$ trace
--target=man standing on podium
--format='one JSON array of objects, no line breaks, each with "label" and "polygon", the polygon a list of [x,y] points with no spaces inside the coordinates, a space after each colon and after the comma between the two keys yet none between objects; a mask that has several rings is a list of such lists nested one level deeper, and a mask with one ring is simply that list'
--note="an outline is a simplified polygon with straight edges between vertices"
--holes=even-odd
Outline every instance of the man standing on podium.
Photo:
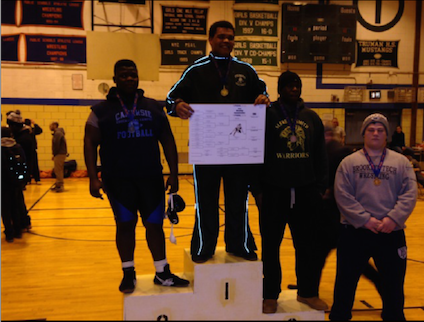
[{"label": "man standing on podium", "polygon": [[[90,181],[90,193],[93,197],[103,199],[99,189],[105,190],[114,214],[116,225],[116,243],[122,266],[123,278],[118,290],[124,293],[132,293],[136,285],[136,275],[134,261],[134,254],[136,243],[136,227],[139,213],[146,232],[146,239],[156,272],[153,282],[158,285],[176,287],[187,286],[189,281],[172,274],[166,257],[165,238],[163,228],[163,222],[165,211],[165,188],[171,193],[176,193],[179,187],[178,178],[178,156],[174,138],[166,115],[161,104],[154,100],[145,96],[143,90],[138,88],[139,80],[137,68],[132,60],[120,60],[115,65],[113,79],[117,86],[110,89],[106,100],[91,107],[92,111],[88,118],[85,129],[84,148],[85,161]],[[158,142],[161,143],[170,170],[170,174],[165,185],[164,183]],[[101,172],[102,182],[97,176],[97,149],[100,145]]]},{"label": "man standing on podium", "polygon": [[[195,112],[189,104],[195,103],[202,104],[226,104],[230,103],[249,104],[270,104],[265,83],[260,79],[252,66],[235,58],[230,55],[234,46],[235,29],[229,21],[217,21],[209,28],[209,40],[212,50],[209,55],[199,59],[186,69],[177,83],[173,86],[168,94],[166,104],[169,115],[187,119]],[[219,195],[221,179],[223,179],[225,202],[225,231],[224,236],[227,252],[250,261],[256,261],[258,257],[255,252],[257,248],[249,226],[247,206],[248,188],[248,165],[195,165],[193,171],[196,200],[196,213],[194,229],[191,244],[191,252],[192,260],[197,263],[203,263],[212,258],[215,252],[219,231]]]}]

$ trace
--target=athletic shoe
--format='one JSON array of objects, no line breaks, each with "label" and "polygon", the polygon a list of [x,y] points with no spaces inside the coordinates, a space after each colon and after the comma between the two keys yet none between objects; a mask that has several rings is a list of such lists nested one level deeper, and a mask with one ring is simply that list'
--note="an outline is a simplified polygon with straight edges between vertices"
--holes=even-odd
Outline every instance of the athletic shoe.
[{"label": "athletic shoe", "polygon": [[258,256],[257,255],[254,251],[250,251],[250,253],[245,252],[241,253],[230,253],[233,255],[237,257],[240,257],[246,260],[251,261],[256,261],[258,260]]},{"label": "athletic shoe", "polygon": [[213,255],[202,255],[196,256],[198,255],[192,255],[192,261],[196,263],[204,263],[213,257]]},{"label": "athletic shoe", "polygon": [[157,273],[156,274],[154,278],[154,284],[164,286],[179,287],[183,287],[188,286],[190,282],[187,280],[180,278],[177,276],[171,273],[170,270],[169,264],[167,264],[164,268],[164,272],[160,273],[155,272]]},{"label": "athletic shoe", "polygon": [[64,186],[58,186],[60,187],[56,187],[54,191],[58,193],[60,192],[64,192]]},{"label": "athletic shoe", "polygon": [[119,287],[119,289],[121,292],[126,294],[133,293],[136,285],[136,274],[133,266],[132,268],[127,268],[123,269],[124,273],[124,276]]}]

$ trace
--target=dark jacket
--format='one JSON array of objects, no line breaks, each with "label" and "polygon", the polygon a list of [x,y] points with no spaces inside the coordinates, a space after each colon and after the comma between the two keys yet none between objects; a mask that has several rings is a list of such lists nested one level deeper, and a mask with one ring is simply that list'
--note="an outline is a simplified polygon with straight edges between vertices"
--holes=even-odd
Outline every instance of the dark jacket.
[{"label": "dark jacket", "polygon": [[232,57],[230,69],[225,85],[228,90],[228,96],[222,96],[220,92],[223,88],[223,83],[220,78],[220,75],[211,57],[215,57],[215,61],[222,70],[221,74],[225,76],[227,68],[228,60],[222,57],[217,57],[212,54],[199,59],[186,69],[182,75],[179,81],[175,84],[167,95],[166,106],[168,113],[172,116],[176,116],[175,111],[175,99],[181,99],[190,104],[195,103],[242,103],[249,104],[254,103],[255,99],[261,94],[267,95],[265,83],[259,78],[254,68],[249,64]]},{"label": "dark jacket", "polygon": [[53,134],[52,143],[52,152],[54,156],[61,154],[67,154],[67,145],[65,136],[65,132],[63,128],[57,128]]},{"label": "dark jacket", "polygon": [[264,164],[257,167],[252,180],[251,190],[254,195],[262,191],[263,185],[273,186],[277,188],[297,188],[311,186],[315,186],[323,195],[328,184],[328,166],[324,135],[324,126],[318,114],[304,105],[303,100],[298,101],[299,112],[295,130],[297,139],[295,143],[290,141],[290,127],[286,120],[281,107],[278,101],[272,103],[271,107],[267,108],[266,117],[265,156],[265,160]]}]

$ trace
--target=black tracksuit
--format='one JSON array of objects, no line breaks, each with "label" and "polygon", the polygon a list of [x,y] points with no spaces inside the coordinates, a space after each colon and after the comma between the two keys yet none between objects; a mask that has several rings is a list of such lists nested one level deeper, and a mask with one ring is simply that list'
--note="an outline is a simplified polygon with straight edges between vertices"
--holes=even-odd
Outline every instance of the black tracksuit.
[{"label": "black tracksuit", "polygon": [[[262,206],[260,212],[260,227],[262,239],[262,255],[264,279],[263,299],[278,299],[281,289],[282,274],[280,260],[280,247],[284,234],[286,224],[289,225],[295,249],[298,295],[302,297],[311,297],[318,296],[319,281],[320,277],[318,236],[317,225],[322,204],[322,195],[325,191],[327,184],[328,168],[324,136],[324,126],[319,116],[313,111],[305,106],[301,98],[296,106],[299,110],[295,128],[296,142],[289,140],[293,135],[278,101],[273,103],[271,107],[267,109],[265,149],[265,164],[258,167],[252,185],[252,192],[255,196],[262,192]],[[291,120],[295,115],[295,107],[287,107]]]},{"label": "black tracksuit", "polygon": [[[194,176],[196,203],[196,214],[195,223],[191,245],[191,256],[212,256],[215,252],[216,245],[219,232],[219,194],[221,179],[223,179],[225,200],[225,239],[227,252],[245,254],[257,249],[248,224],[247,198],[248,194],[247,165],[194,165]],[[212,53],[210,55],[199,59],[185,70],[180,79],[171,89],[167,97],[167,105],[168,113],[172,116],[176,116],[175,109],[175,100],[181,99],[190,104],[197,103],[231,104],[236,103],[252,104],[260,94],[266,94],[266,85],[259,77],[252,66],[235,58],[231,58],[230,70],[225,84],[228,91],[228,96],[222,96],[220,92],[223,87],[218,71],[211,57],[214,57],[223,75],[227,75],[228,57],[215,57]]]}]

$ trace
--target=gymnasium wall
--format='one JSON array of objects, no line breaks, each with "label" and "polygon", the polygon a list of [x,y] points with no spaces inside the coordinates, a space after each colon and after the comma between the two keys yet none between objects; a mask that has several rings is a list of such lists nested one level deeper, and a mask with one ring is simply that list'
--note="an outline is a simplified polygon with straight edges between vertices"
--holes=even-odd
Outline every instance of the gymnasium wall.
[{"label": "gymnasium wall", "polygon": [[[406,135],[407,145],[411,141],[411,123],[415,122],[417,143],[423,142],[424,70],[424,58],[419,61],[419,83],[417,119],[412,120],[411,102],[395,102],[387,93],[395,87],[412,86],[415,36],[415,23],[416,1],[404,1],[404,11],[398,22],[388,30],[380,32],[369,30],[358,22],[357,27],[356,38],[362,40],[372,40],[399,41],[397,68],[371,67],[360,67],[344,64],[280,63],[276,66],[255,66],[259,75],[267,84],[271,100],[277,100],[277,83],[279,75],[288,68],[301,76],[303,84],[302,96],[306,103],[318,113],[323,120],[330,120],[334,116],[338,118],[341,126],[345,126],[345,110],[350,108],[365,109],[397,109],[401,111],[401,124]],[[37,137],[40,170],[50,170],[54,166],[51,157],[51,134],[48,127],[51,122],[56,121],[65,129],[70,158],[77,161],[78,169],[85,169],[83,154],[83,139],[85,122],[90,111],[90,106],[106,96],[101,90],[103,82],[110,87],[114,85],[112,79],[87,79],[87,66],[83,64],[70,65],[60,64],[11,63],[2,61],[1,68],[2,125],[5,124],[5,113],[10,110],[20,109],[23,117],[33,119],[42,127],[44,132]],[[172,38],[172,35],[162,35],[162,6],[191,7],[208,8],[207,29],[215,21],[225,19],[234,23],[233,10],[279,11],[279,45],[281,40],[281,12],[284,1],[280,0],[278,5],[236,3],[232,1],[166,1],[154,0],[154,33],[163,38]],[[159,79],[154,81],[140,80],[140,88],[145,89],[145,95],[163,102],[169,90],[180,77],[186,66],[160,66],[159,71]],[[145,14],[147,6],[123,4],[101,3],[94,1],[94,11],[99,14],[107,11],[107,17],[112,21],[126,23]],[[192,173],[192,165],[188,164],[188,122],[177,118],[169,117],[180,157],[179,173]],[[382,1],[381,25],[390,23],[398,12],[400,1]],[[344,97],[344,86],[362,86],[366,88],[363,101],[359,103],[348,103]],[[84,35],[91,30],[92,13],[90,5],[87,1],[84,6],[84,30],[76,31],[63,29],[63,35],[77,34]],[[358,1],[358,9],[366,20],[372,21],[375,17],[376,1]],[[140,33],[150,33],[149,29],[128,28],[123,30],[115,27],[95,27],[94,30],[109,33],[123,32]],[[20,27],[18,32],[32,32],[45,33],[52,32],[44,27]],[[369,99],[368,92],[372,89],[381,89],[382,98],[376,102]],[[82,75],[82,89],[73,89],[73,75]],[[421,11],[421,39],[420,52],[424,54],[424,17]],[[177,35],[177,39],[207,39],[206,35]],[[16,33],[16,28],[2,25],[2,35]],[[325,1],[326,4],[340,4],[351,5],[354,1]],[[301,3],[322,3],[322,1],[305,1]],[[169,170],[163,158],[164,172]],[[113,69],[113,65],[103,67]],[[206,52],[210,50],[208,42]]]}]

